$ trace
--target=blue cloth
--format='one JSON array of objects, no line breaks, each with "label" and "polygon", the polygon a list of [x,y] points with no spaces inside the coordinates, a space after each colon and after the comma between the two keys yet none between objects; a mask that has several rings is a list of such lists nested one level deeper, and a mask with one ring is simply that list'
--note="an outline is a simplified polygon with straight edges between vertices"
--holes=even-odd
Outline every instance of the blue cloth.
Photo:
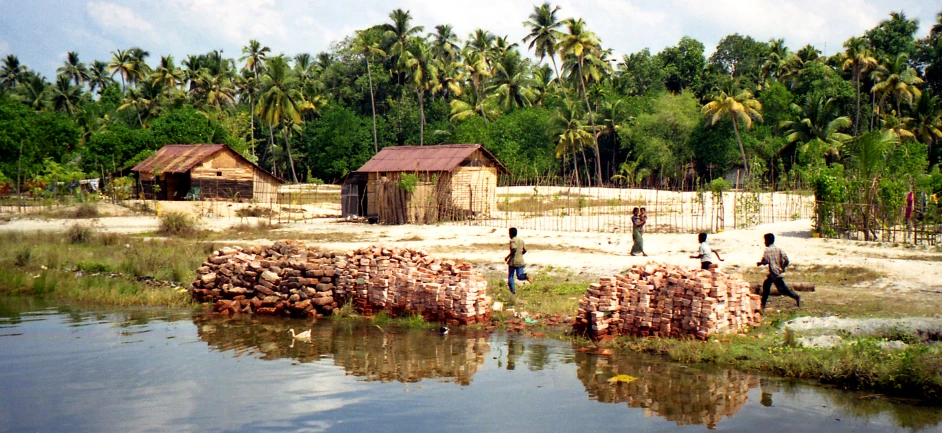
[{"label": "blue cloth", "polygon": [[509,266],[508,275],[508,285],[509,289],[512,294],[516,294],[515,289],[515,278],[521,280],[527,280],[528,278],[525,271],[525,266]]}]

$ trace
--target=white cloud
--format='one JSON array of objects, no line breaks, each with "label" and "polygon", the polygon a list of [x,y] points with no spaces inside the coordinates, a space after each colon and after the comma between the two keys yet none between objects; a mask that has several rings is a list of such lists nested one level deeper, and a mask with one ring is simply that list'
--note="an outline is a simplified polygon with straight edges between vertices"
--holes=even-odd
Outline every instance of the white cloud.
[{"label": "white cloud", "polygon": [[116,4],[107,2],[89,2],[86,7],[86,13],[95,23],[105,31],[117,34],[131,41],[137,41],[143,39],[148,42],[156,39],[156,34],[155,27],[148,21],[140,17],[130,8]]},{"label": "white cloud", "polygon": [[288,27],[286,17],[275,0],[167,0],[168,10],[173,15],[173,19],[199,30],[209,32],[214,36],[232,44],[243,44],[250,39],[261,39],[272,38],[283,40],[292,33],[292,28]]}]

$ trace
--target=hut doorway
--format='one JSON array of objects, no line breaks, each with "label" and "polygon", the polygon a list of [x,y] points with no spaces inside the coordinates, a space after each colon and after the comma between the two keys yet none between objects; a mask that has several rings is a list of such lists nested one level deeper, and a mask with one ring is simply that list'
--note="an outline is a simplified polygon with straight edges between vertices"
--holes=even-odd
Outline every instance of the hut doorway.
[{"label": "hut doorway", "polygon": [[365,217],[368,208],[367,189],[368,176],[364,173],[351,173],[345,180],[342,186],[342,217]]},{"label": "hut doorway", "polygon": [[163,174],[164,191],[161,191],[163,200],[183,200],[190,189],[191,185],[191,178],[189,172],[184,173]]}]

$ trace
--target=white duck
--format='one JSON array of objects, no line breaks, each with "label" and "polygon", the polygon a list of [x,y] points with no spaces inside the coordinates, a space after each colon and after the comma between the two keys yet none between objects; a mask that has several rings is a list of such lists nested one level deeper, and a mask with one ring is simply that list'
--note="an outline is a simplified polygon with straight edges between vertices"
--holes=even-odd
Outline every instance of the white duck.
[{"label": "white duck", "polygon": [[311,330],[309,330],[296,334],[294,328],[290,329],[289,330],[294,340],[299,340],[307,342],[311,341],[312,334],[311,336]]}]

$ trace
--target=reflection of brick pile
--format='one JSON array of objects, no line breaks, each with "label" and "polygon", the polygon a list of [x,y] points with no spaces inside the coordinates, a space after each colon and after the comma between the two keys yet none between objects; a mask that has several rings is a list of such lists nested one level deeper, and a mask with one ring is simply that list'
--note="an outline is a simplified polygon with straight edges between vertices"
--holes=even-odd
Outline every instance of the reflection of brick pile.
[{"label": "reflection of brick pile", "polygon": [[624,334],[648,336],[690,336],[701,339],[723,332],[740,332],[760,322],[759,296],[750,293],[749,284],[739,276],[732,276],[719,272],[684,270],[676,266],[648,264],[644,266],[634,265],[627,274],[613,277],[601,278],[599,284],[592,284],[581,301],[573,327],[578,331],[599,338],[603,336]]},{"label": "reflection of brick pile", "polygon": [[487,342],[489,335],[486,331],[462,331],[454,335],[444,336],[428,331],[383,331],[368,322],[322,321],[313,326],[311,342],[292,342],[287,322],[273,318],[254,318],[250,321],[230,316],[202,315],[194,319],[200,339],[221,352],[234,352],[236,356],[248,355],[270,360],[285,358],[306,362],[317,362],[329,357],[348,374],[376,381],[412,383],[426,379],[440,379],[463,385],[469,385],[474,374],[482,368],[490,348]]},{"label": "reflection of brick pile", "polygon": [[467,324],[489,320],[490,297],[486,296],[486,281],[469,263],[431,258],[426,252],[407,249],[373,247],[337,254],[306,247],[302,241],[280,241],[269,247],[224,248],[214,253],[197,271],[198,277],[193,286],[193,296],[199,302],[214,302],[214,311],[226,314],[249,313],[303,317],[326,315],[346,301],[353,301],[358,312],[369,314],[382,309],[393,315],[419,314],[431,321],[445,321],[455,324]]},{"label": "reflection of brick pile", "polygon": [[[749,390],[759,385],[759,377],[734,370],[711,372],[684,369],[661,362],[653,363],[643,363],[634,358],[616,359],[577,353],[575,359],[578,368],[577,374],[592,399],[606,403],[624,403],[633,408],[643,408],[646,416],[657,416],[681,425],[704,425],[713,430],[724,416],[730,418],[747,403]],[[638,379],[627,383],[610,383],[609,378],[625,373]]]}]

